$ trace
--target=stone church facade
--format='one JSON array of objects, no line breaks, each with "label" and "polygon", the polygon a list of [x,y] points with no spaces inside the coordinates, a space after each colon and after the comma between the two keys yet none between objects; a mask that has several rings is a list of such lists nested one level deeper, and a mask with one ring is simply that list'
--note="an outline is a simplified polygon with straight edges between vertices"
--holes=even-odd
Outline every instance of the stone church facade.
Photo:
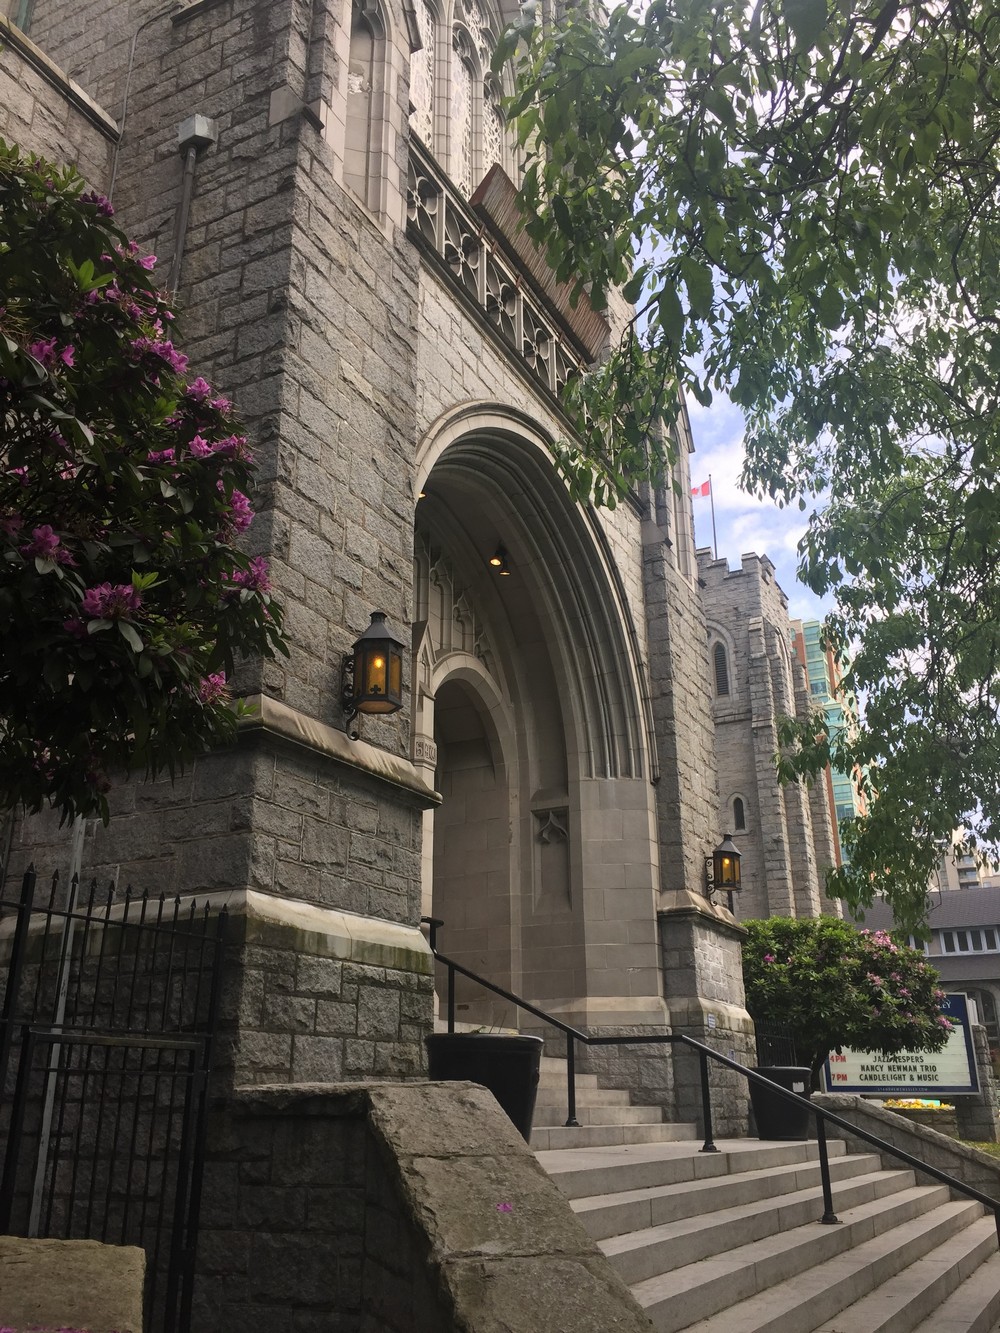
[{"label": "stone church facade", "polygon": [[[202,757],[177,782],[125,783],[114,793],[111,824],[86,826],[85,871],[159,892],[212,894],[237,921],[228,1074],[238,1084],[419,1077],[435,1012],[433,962],[419,918],[440,917],[443,951],[564,1020],[596,1032],[681,1031],[744,1058],[753,1041],[741,990],[738,922],[706,893],[705,860],[725,832],[745,833],[745,912],[817,910],[823,805],[766,780],[767,737],[712,690],[714,644],[725,643],[732,675],[777,708],[794,703],[798,685],[759,609],[730,617],[717,595],[728,574],[694,555],[685,421],[672,484],[639,490],[614,512],[571,503],[553,465],[552,445],[569,429],[557,403],[560,384],[602,352],[610,332],[602,317],[573,308],[517,232],[510,179],[517,172],[488,63],[504,16],[486,0],[358,0],[352,9],[328,0],[85,0],[16,0],[0,34],[0,133],[39,154],[75,163],[177,286],[179,338],[195,369],[233,397],[255,443],[263,495],[249,536],[286,608],[290,658],[244,668],[234,686],[257,706],[234,751]],[[403,710],[348,734],[342,700],[341,661],[376,609],[411,643]],[[615,1071],[679,1119],[697,1107],[696,1071],[658,1051]],[[39,820],[15,829],[11,865],[66,863],[68,833]],[[468,988],[457,996],[461,1021],[512,1024],[514,1015]],[[738,1130],[743,1107],[734,1097],[716,1128]],[[722,825],[739,797],[748,827]],[[744,576],[764,584],[762,560]]]}]

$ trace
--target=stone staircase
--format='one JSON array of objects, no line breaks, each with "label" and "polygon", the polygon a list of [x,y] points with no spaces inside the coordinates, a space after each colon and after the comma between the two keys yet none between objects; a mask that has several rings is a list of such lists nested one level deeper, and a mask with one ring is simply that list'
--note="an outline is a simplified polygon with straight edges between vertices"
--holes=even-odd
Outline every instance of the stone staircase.
[{"label": "stone staircase", "polygon": [[815,1144],[737,1140],[717,1141],[718,1154],[703,1154],[693,1125],[665,1125],[658,1108],[630,1107],[628,1093],[598,1088],[595,1076],[577,1075],[578,1129],[565,1129],[565,1062],[545,1059],[531,1147],[661,1333],[920,1333],[1000,1333],[1000,1253],[994,1219],[972,1200],[953,1200],[946,1186],[918,1186],[911,1170],[884,1170],[875,1154],[849,1154],[838,1140],[829,1144],[837,1225],[822,1225],[823,1203]]}]

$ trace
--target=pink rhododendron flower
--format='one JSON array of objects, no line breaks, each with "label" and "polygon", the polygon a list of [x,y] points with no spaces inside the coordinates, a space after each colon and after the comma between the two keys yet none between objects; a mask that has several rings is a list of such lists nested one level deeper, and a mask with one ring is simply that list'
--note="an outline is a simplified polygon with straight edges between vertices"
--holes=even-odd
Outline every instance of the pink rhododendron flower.
[{"label": "pink rhododendron flower", "polygon": [[765,964],[770,964],[776,961],[775,955],[768,953],[763,956],[763,960]]},{"label": "pink rhododendron flower", "polygon": [[[234,489],[230,501],[229,524],[236,533],[242,533],[249,527],[253,520],[254,514],[248,498],[240,491]],[[221,479],[218,484],[219,490],[223,490],[223,485]]]},{"label": "pink rhododendron flower", "polygon": [[198,376],[192,383],[188,385],[185,391],[187,396],[197,402],[205,401],[211,395],[212,391],[211,385],[202,377]]},{"label": "pink rhododendron flower", "polygon": [[247,447],[247,437],[242,435],[232,435],[214,443],[213,451],[224,457],[240,459],[244,461],[251,461],[251,455]]},{"label": "pink rhododendron flower", "polygon": [[153,464],[157,464],[165,462],[173,462],[175,458],[175,451],[172,447],[159,451],[150,451],[147,456],[147,461]]},{"label": "pink rhododendron flower", "polygon": [[141,595],[130,585],[113,585],[105,583],[86,590],[81,601],[81,610],[89,619],[130,619],[133,613],[141,608],[142,600]]},{"label": "pink rhododendron flower", "polygon": [[132,340],[131,346],[134,352],[140,356],[146,353],[152,354],[162,360],[177,374],[184,374],[188,364],[188,357],[184,354],[177,351],[170,340],[158,340],[143,336]]},{"label": "pink rhododendron flower", "polygon": [[226,675],[220,672],[211,674],[199,682],[198,691],[199,701],[203,704],[215,703],[224,694],[226,686]]},{"label": "pink rhododendron flower", "polygon": [[147,256],[138,258],[138,262],[143,269],[150,271],[155,267],[157,260],[155,255],[148,255]]},{"label": "pink rhododendron flower", "polygon": [[14,538],[20,531],[23,526],[23,519],[18,515],[12,514],[0,516],[0,534],[10,539]]},{"label": "pink rhododendron flower", "polygon": [[237,587],[253,591],[264,592],[269,591],[271,586],[269,579],[269,566],[265,557],[255,557],[250,562],[249,570],[238,569],[228,575],[224,573],[223,578],[228,580]]},{"label": "pink rhododendron flower", "polygon": [[28,556],[40,556],[44,558],[53,556],[60,544],[60,539],[50,525],[46,524],[32,529],[32,541],[24,545],[20,548],[21,553]]},{"label": "pink rhododendron flower", "polygon": [[211,455],[216,450],[204,438],[196,434],[190,442],[188,447],[192,456],[196,458],[203,458]]},{"label": "pink rhododendron flower", "polygon": [[103,216],[110,217],[114,216],[114,209],[110,202],[105,196],[94,191],[90,191],[81,195],[81,202],[94,204],[98,210]]}]

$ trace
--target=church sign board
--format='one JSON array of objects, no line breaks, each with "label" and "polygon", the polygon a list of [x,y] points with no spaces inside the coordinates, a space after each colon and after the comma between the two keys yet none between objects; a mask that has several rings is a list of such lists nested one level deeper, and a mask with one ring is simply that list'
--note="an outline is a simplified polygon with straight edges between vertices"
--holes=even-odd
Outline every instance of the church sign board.
[{"label": "church sign board", "polygon": [[979,1084],[966,995],[948,994],[941,1012],[954,1024],[946,1045],[938,1052],[919,1051],[898,1053],[892,1056],[843,1048],[840,1054],[832,1052],[825,1065],[825,1080],[828,1091],[883,1097],[936,1097],[979,1093]]}]

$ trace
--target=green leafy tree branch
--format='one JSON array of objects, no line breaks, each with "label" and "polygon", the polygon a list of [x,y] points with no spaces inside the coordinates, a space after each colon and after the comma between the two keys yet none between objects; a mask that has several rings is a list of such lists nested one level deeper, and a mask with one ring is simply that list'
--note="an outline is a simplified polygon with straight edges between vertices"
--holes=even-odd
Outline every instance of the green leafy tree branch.
[{"label": "green leafy tree branch", "polygon": [[761,0],[755,5],[669,0],[614,8],[604,23],[587,7],[570,7],[550,26],[529,0],[497,56],[516,59],[519,86],[510,107],[526,157],[523,192],[531,235],[545,247],[558,275],[600,306],[617,286],[637,309],[607,361],[573,383],[567,402],[578,430],[559,458],[574,491],[614,504],[642,477],[661,478],[669,461],[671,434],[651,428],[689,393],[704,405],[724,389],[746,418],[746,489],[807,510],[822,497],[802,547],[801,576],[814,591],[836,597],[828,636],[853,650],[846,688],[864,700],[863,725],[856,735],[830,736],[822,718],[786,735],[785,776],[809,776],[826,757],[865,775],[875,800],[851,833],[851,866],[835,875],[830,890],[861,907],[885,891],[902,923],[920,921],[938,845],[960,824],[972,827],[983,851],[1000,854],[1000,678],[996,672],[1000,611],[995,493],[1000,456],[1000,28],[992,6],[972,0],[934,4]]}]

